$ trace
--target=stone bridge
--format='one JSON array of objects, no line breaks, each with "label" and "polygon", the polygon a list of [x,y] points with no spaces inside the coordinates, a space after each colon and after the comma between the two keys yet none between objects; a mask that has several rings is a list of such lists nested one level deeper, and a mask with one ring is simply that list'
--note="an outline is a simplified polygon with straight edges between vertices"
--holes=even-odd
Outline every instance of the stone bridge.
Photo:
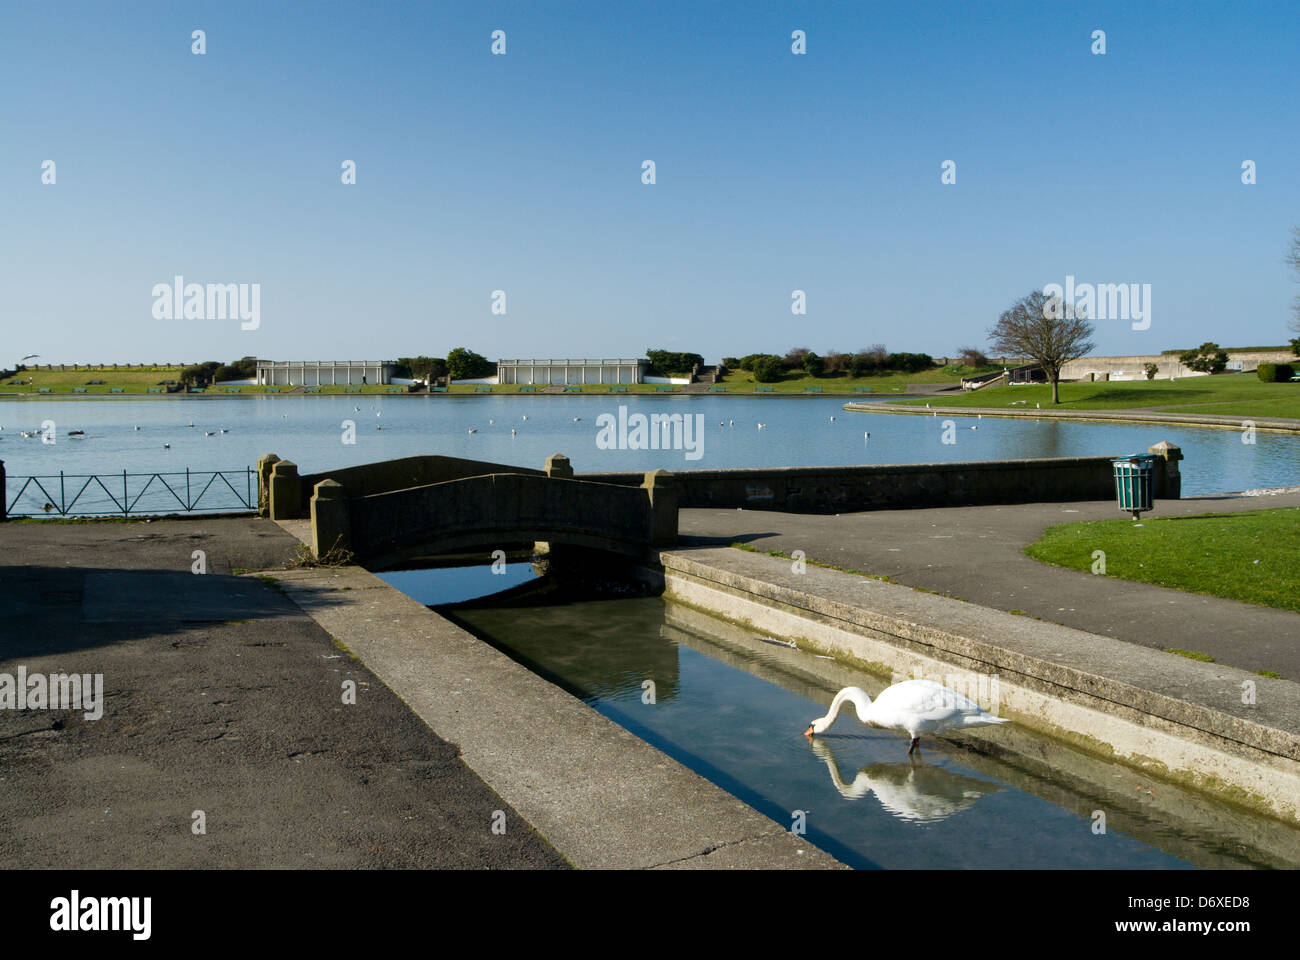
[{"label": "stone bridge", "polygon": [[311,517],[312,553],[318,558],[333,551],[350,551],[357,562],[376,567],[391,566],[411,557],[542,541],[552,544],[597,549],[642,559],[653,548],[677,543],[677,497],[673,475],[663,470],[646,473],[640,486],[596,482],[575,478],[567,457],[558,454],[548,458],[545,471],[439,456],[410,457],[301,476],[294,464],[269,453],[258,461],[259,512],[276,520]]}]

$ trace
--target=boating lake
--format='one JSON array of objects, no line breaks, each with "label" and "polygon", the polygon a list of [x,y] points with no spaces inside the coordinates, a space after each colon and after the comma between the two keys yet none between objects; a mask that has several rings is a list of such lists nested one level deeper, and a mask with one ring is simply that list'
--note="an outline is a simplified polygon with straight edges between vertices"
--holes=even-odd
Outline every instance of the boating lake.
[{"label": "boating lake", "polygon": [[[23,400],[0,403],[0,455],[10,476],[146,473],[244,469],[269,451],[298,464],[301,473],[419,454],[441,454],[540,468],[549,454],[565,453],[578,473],[629,470],[880,464],[1133,454],[1165,439],[1181,446],[1184,496],[1300,484],[1300,436],[1259,433],[1254,444],[1243,444],[1241,431],[1159,425],[956,417],[956,443],[942,443],[944,418],[850,413],[841,408],[846,398],[725,396],[609,396],[425,395],[263,396],[174,399]],[[601,449],[597,444],[597,416],[617,413],[621,404],[632,412],[701,415],[704,429],[699,459],[688,459],[686,450]],[[54,444],[43,443],[39,436],[46,421],[53,422]]]}]

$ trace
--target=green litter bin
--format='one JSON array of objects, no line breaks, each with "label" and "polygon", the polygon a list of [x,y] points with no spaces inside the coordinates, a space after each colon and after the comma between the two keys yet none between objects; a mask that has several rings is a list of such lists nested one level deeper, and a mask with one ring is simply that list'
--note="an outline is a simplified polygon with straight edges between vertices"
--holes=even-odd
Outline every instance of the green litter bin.
[{"label": "green litter bin", "polygon": [[1112,460],[1118,505],[1120,511],[1131,512],[1135,520],[1139,518],[1141,512],[1153,510],[1153,483],[1155,455],[1143,454]]}]

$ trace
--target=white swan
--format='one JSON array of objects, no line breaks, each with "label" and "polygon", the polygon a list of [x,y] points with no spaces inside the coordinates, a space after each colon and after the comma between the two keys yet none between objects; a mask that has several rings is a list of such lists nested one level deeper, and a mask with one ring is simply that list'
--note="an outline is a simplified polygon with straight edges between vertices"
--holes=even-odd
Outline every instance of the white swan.
[{"label": "white swan", "polygon": [[836,695],[827,714],[811,722],[804,735],[809,736],[826,732],[834,723],[843,703],[847,700],[853,703],[859,720],[867,725],[907,731],[911,739],[908,755],[918,748],[921,735],[936,733],[953,728],[1006,723],[1008,719],[993,717],[968,698],[933,681],[914,679],[895,684],[882,691],[874,702],[858,687],[846,687]]}]

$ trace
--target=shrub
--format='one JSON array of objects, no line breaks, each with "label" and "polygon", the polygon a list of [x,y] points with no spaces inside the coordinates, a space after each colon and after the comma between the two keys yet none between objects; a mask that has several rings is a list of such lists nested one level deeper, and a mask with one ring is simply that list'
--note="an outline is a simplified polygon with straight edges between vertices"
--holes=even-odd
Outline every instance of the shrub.
[{"label": "shrub", "polygon": [[750,354],[740,359],[737,364],[739,369],[754,372],[758,363],[765,360],[770,359],[775,360],[779,363],[781,358],[775,355],[769,354]]},{"label": "shrub", "polygon": [[933,357],[923,353],[908,353],[904,352],[890,354],[887,363],[888,368],[908,373],[913,373],[928,369],[934,365]]},{"label": "shrub", "polygon": [[753,367],[754,379],[759,382],[766,383],[780,381],[783,370],[781,358],[769,354],[756,361]]},{"label": "shrub", "polygon": [[1153,380],[1158,372],[1158,364],[1151,362],[1149,362],[1144,365],[1144,370],[1147,380]]},{"label": "shrub", "polygon": [[703,365],[704,361],[700,354],[687,352],[673,352],[661,350],[647,349],[646,355],[650,362],[647,373],[656,376],[688,375],[696,365]]},{"label": "shrub", "polygon": [[782,364],[785,369],[797,369],[803,366],[804,359],[811,351],[807,348],[801,347],[791,348],[782,360]]},{"label": "shrub", "polygon": [[1289,382],[1294,373],[1294,369],[1290,364],[1262,363],[1257,366],[1257,376],[1260,381],[1267,382]]},{"label": "shrub", "polygon": [[213,373],[213,382],[219,382],[248,379],[239,368],[231,365],[222,365]]},{"label": "shrub", "polygon": [[805,371],[813,377],[820,377],[825,371],[825,363],[822,357],[813,352],[807,352],[802,359],[802,365]]},{"label": "shrub", "polygon": [[1220,373],[1226,368],[1228,361],[1228,354],[1213,342],[1205,342],[1197,349],[1183,352],[1179,356],[1179,360],[1191,370],[1214,374]]}]

